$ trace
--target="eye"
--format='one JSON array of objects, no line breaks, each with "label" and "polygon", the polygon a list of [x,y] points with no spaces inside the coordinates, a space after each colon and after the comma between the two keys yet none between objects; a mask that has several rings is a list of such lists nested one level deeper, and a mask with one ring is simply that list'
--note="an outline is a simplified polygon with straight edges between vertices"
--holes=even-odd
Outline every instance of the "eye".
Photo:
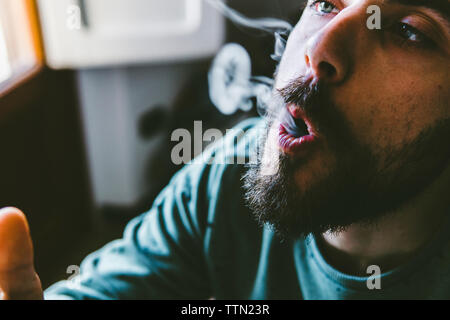
[{"label": "eye", "polygon": [[327,1],[316,0],[311,4],[311,8],[316,11],[320,14],[324,15],[328,14],[337,13],[339,12],[338,8],[333,4]]},{"label": "eye", "polygon": [[408,24],[404,23],[401,22],[396,25],[395,28],[394,32],[404,40],[404,41],[414,45],[425,46],[433,46],[434,42],[428,37],[424,34],[415,28]]}]

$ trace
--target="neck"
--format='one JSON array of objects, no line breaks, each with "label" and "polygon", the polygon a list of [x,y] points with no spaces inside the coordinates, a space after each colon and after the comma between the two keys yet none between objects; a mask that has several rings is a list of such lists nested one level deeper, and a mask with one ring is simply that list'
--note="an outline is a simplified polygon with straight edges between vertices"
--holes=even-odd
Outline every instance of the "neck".
[{"label": "neck", "polygon": [[376,223],[371,225],[355,224],[340,232],[335,233],[327,232],[316,238],[327,261],[336,268],[345,273],[354,275],[367,276],[366,270],[369,265],[378,265],[382,272],[386,272],[406,262],[425,245],[429,242],[436,233],[448,215],[450,203],[448,194],[450,177],[450,168],[447,168],[442,175],[421,193],[400,209],[385,216]]}]

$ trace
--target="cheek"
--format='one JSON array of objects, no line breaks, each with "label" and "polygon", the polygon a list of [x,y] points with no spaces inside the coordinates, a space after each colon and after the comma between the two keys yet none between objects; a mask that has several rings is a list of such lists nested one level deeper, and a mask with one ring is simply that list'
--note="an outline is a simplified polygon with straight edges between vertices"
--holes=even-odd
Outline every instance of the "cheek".
[{"label": "cheek", "polygon": [[314,32],[312,25],[307,18],[302,18],[291,33],[288,40],[282,59],[278,68],[277,78],[275,80],[275,87],[279,89],[286,87],[290,81],[306,74],[307,68],[305,61],[306,44],[309,38],[308,36]]},{"label": "cheek", "polygon": [[[364,88],[360,85],[367,82],[367,77],[359,81],[355,80],[352,85],[347,86],[340,94],[341,99],[338,98],[338,106],[347,106],[341,109],[349,123],[353,132],[359,143],[370,146],[372,150],[381,149],[383,150],[398,147],[414,140],[424,130],[433,126],[438,120],[449,118],[448,95],[443,84],[436,84],[435,79],[418,79],[399,76],[395,78],[391,76],[388,82],[389,76],[384,79],[376,79]],[[349,101],[343,97],[352,97]]]}]

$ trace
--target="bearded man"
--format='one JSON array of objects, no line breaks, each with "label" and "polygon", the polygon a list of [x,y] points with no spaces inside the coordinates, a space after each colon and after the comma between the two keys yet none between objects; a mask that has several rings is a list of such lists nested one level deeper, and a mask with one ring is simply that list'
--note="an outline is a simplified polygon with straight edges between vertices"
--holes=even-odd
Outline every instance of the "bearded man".
[{"label": "bearded man", "polygon": [[[149,211],[129,222],[123,238],[107,245],[84,260],[77,283],[62,281],[43,292],[37,275],[34,270],[31,240],[25,218],[18,209],[6,208],[0,214],[0,286],[6,298],[92,299],[206,299],[212,297],[219,299],[450,299],[450,138],[449,73],[450,47],[449,0],[309,0],[300,20],[290,34],[275,76],[273,90],[266,118],[248,120],[238,126],[246,135],[227,135],[221,144],[211,147],[204,156],[207,161],[189,164],[173,177],[170,183],[160,194]],[[382,18],[381,29],[367,28],[367,7],[378,4]],[[249,159],[249,152],[258,152],[258,161],[244,165],[221,160],[238,157]],[[373,270],[380,272],[371,278]]]}]

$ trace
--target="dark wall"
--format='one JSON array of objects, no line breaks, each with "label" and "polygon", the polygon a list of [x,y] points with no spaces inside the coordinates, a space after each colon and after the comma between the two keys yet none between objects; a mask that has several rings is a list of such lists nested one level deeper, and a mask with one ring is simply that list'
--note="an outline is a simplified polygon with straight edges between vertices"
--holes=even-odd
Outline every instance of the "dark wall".
[{"label": "dark wall", "polygon": [[58,266],[62,262],[61,257],[72,248],[90,225],[90,198],[76,97],[72,71],[59,72],[44,70],[40,74],[0,100],[0,207],[15,206],[24,211],[29,221],[35,248],[36,266],[45,286],[52,280],[55,270],[63,270],[67,266]]}]

